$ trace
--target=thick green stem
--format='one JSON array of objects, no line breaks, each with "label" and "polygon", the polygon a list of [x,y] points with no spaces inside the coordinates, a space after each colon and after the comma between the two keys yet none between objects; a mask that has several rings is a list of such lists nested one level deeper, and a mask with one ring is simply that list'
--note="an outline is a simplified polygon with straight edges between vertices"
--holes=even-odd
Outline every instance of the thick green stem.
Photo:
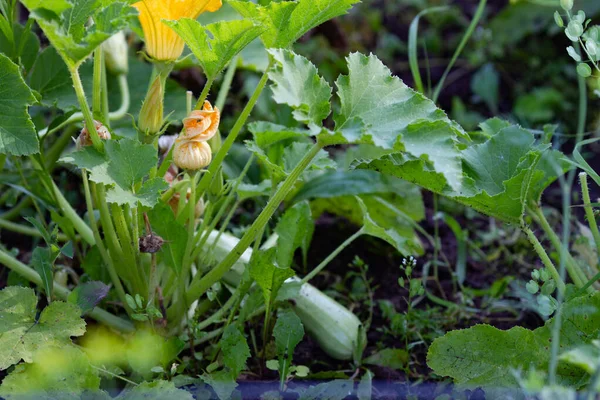
[{"label": "thick green stem", "polygon": [[556,268],[550,259],[548,255],[539,241],[533,232],[529,227],[524,227],[523,229],[534,248],[539,257],[546,268],[552,275],[556,283],[558,290],[562,293],[564,293],[565,285],[558,272]]},{"label": "thick green stem", "polygon": [[198,193],[203,194],[209,186],[213,178],[218,175],[217,173],[219,170],[223,161],[240,133],[258,100],[268,81],[268,73],[272,64],[270,63],[258,84],[253,94],[238,118],[235,124],[213,159],[206,174],[202,178],[198,186],[197,191]]},{"label": "thick green stem", "polygon": [[209,94],[212,86],[214,82],[214,80],[208,80],[205,85],[196,104],[195,108],[196,110],[200,110],[203,106],[204,103],[208,97]]},{"label": "thick green stem", "polygon": [[339,246],[326,258],[315,268],[301,280],[301,284],[307,283],[312,279],[320,272],[334,259],[348,246],[355,240],[359,237],[364,233],[364,229],[362,228],[351,236]]},{"label": "thick green stem", "polygon": [[227,69],[222,82],[217,98],[216,103],[216,107],[223,111],[225,104],[226,99],[231,87],[235,73],[237,69],[238,61],[238,56],[236,56],[231,62]]},{"label": "thick green stem", "polygon": [[585,214],[597,249],[597,252],[600,256],[600,233],[599,229],[598,224],[595,217],[593,208],[591,205],[591,200],[588,185],[587,175],[585,172],[581,172],[579,175],[581,187],[583,203],[584,203]]},{"label": "thick green stem", "polygon": [[53,186],[54,194],[58,203],[59,208],[61,209],[63,214],[73,225],[76,231],[81,235],[82,239],[92,246],[96,244],[96,239],[95,239],[93,231],[79,216],[64,197],[59,189],[56,185],[52,179],[51,181]]},{"label": "thick green stem", "polygon": [[78,70],[76,67],[70,67],[70,71],[77,98],[81,108],[86,126],[95,149],[103,153],[103,144],[95,127],[94,120],[88,104]]},{"label": "thick green stem", "polygon": [[[14,258],[0,248],[0,264],[4,265],[27,280],[37,285],[43,289],[42,279],[36,271]],[[103,324],[123,332],[134,332],[134,327],[132,323],[126,320],[120,318],[100,308],[94,308],[89,314],[90,317]],[[54,293],[59,299],[66,300],[71,291],[59,285],[55,281],[54,286]]]},{"label": "thick green stem", "polygon": [[93,204],[86,170],[82,170],[83,182],[87,208],[91,226],[96,240],[96,244],[101,256],[107,267],[110,276],[119,297],[128,314],[131,315],[132,311],[129,307],[126,301],[125,292],[119,277],[115,269],[113,262],[108,253],[102,241],[95,218]]},{"label": "thick green stem", "polygon": [[104,57],[103,53],[102,46],[100,46],[94,51],[93,74],[92,108],[93,114],[94,119],[100,121],[104,123],[103,106],[102,74],[104,63]]},{"label": "thick green stem", "polygon": [[193,300],[197,299],[216,282],[229,270],[256,238],[259,232],[263,229],[282,202],[292,189],[302,173],[310,164],[314,158],[322,148],[322,144],[316,143],[292,171],[281,185],[277,191],[251,226],[230,253],[214,268],[200,279],[195,279],[187,292],[188,299]]}]

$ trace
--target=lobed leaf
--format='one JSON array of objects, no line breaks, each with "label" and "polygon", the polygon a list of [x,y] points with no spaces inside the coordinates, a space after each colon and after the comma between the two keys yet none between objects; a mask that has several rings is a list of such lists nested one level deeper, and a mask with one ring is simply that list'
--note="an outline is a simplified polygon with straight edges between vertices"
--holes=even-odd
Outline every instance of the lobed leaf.
[{"label": "lobed leaf", "polygon": [[262,6],[249,1],[231,0],[227,2],[244,17],[259,21],[267,30],[260,36],[266,48],[288,48],[302,36],[310,30],[333,18],[344,14],[360,0],[300,0],[296,2],[291,1],[271,2],[267,6]]},{"label": "lobed leaf", "polygon": [[[517,382],[513,371],[534,368],[539,371],[547,369],[550,357],[550,346],[554,321],[553,317],[543,326],[533,331],[520,327],[516,327],[503,331],[487,325],[478,325],[468,329],[453,331],[434,341],[428,351],[428,365],[439,375],[452,377],[458,383],[467,387],[487,386],[492,390],[499,387],[517,387]],[[560,336],[560,351],[564,353],[591,342],[597,338],[600,331],[600,294],[596,293],[590,295],[579,297],[564,303]],[[560,364],[557,372],[560,384],[581,385],[584,372],[567,364]]]},{"label": "lobed leaf", "polygon": [[56,399],[81,399],[85,392],[99,392],[100,378],[96,369],[94,369],[84,352],[70,344],[63,344],[59,346],[49,345],[36,351],[30,363],[18,365],[3,381],[0,387],[0,396],[5,399],[27,399],[31,398]]},{"label": "lobed leaf", "polygon": [[82,336],[85,332],[85,322],[80,317],[80,311],[78,307],[72,304],[55,301],[43,310],[38,320],[36,320],[36,308],[37,298],[33,289],[11,286],[0,291],[0,318],[3,322],[0,326],[0,370],[4,370],[22,359],[26,362],[32,362],[34,353],[43,346],[53,345],[62,346],[69,344],[71,336]]},{"label": "lobed leaf", "polygon": [[[21,0],[30,13],[30,17],[35,19],[47,37],[66,63],[72,67],[78,67],[101,43],[126,26],[129,21],[134,18],[137,13],[135,9],[126,3],[97,0],[52,0],[48,1],[32,0]],[[86,28],[87,23],[91,18],[94,22],[90,27]]]},{"label": "lobed leaf", "polygon": [[271,88],[275,102],[288,105],[294,109],[293,115],[296,120],[311,126],[316,126],[319,130],[323,120],[331,113],[330,101],[332,93],[332,89],[325,79],[319,76],[317,69],[309,60],[290,51],[281,49],[272,49],[268,51],[275,61],[275,66],[269,73],[269,77],[273,84]]},{"label": "lobed leaf", "polygon": [[[168,184],[161,178],[155,178],[142,182],[144,178],[158,162],[158,157],[153,146],[149,144],[142,144],[136,140],[124,138],[119,141],[112,140],[105,142],[106,154],[99,153],[90,146],[61,158],[61,161],[90,171],[90,180],[102,184],[112,186],[107,190],[106,197],[108,202],[123,205],[128,204],[135,208],[138,204],[152,208],[159,202],[159,193],[168,188]],[[139,189],[135,187],[142,184]]]},{"label": "lobed leaf", "polygon": [[196,20],[185,18],[175,21],[165,21],[186,43],[199,62],[209,80],[214,80],[217,76],[229,63],[238,54],[264,31],[264,28],[250,20],[221,21],[204,26]]},{"label": "lobed leaf", "polygon": [[9,154],[17,156],[28,155],[39,152],[39,144],[33,123],[28,113],[28,107],[36,102],[36,100],[31,90],[25,83],[20,73],[19,67],[3,54],[0,54],[0,154]]}]

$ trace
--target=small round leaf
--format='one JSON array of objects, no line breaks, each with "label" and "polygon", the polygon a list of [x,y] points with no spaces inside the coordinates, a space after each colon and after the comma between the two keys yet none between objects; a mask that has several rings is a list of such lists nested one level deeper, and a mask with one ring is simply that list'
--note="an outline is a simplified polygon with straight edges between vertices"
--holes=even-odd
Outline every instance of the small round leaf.
[{"label": "small round leaf", "polygon": [[577,67],[577,72],[581,77],[586,78],[590,76],[591,76],[592,72],[591,67],[587,64],[583,63],[579,63]]}]

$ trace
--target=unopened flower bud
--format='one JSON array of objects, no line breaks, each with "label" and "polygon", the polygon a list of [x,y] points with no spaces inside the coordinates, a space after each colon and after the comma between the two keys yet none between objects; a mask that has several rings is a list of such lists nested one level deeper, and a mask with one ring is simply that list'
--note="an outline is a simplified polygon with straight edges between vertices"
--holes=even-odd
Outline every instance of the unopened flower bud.
[{"label": "unopened flower bud", "polygon": [[185,170],[199,170],[209,165],[212,159],[212,151],[210,147],[206,142],[192,141],[180,138],[176,142],[173,151],[173,162],[178,167]]},{"label": "unopened flower bud", "polygon": [[220,112],[217,107],[213,108],[209,101],[205,101],[202,110],[194,110],[188,117],[183,120],[184,127],[184,131],[182,136],[189,140],[202,141],[209,141],[218,131],[220,120]]},{"label": "unopened flower bud", "polygon": [[139,117],[138,126],[141,131],[149,135],[154,135],[160,131],[163,125],[164,92],[161,77],[157,76],[148,92],[141,109]]},{"label": "unopened flower bud", "polygon": [[128,48],[126,38],[124,32],[120,31],[104,42],[102,45],[106,66],[109,72],[115,75],[124,75],[128,73]]},{"label": "unopened flower bud", "polygon": [[[76,142],[76,146],[77,150],[81,150],[84,147],[88,146],[92,146],[93,144],[88,128],[84,126],[80,133]],[[94,121],[94,125],[99,136],[103,140],[111,140],[111,135],[108,129],[102,123],[98,121]]]}]

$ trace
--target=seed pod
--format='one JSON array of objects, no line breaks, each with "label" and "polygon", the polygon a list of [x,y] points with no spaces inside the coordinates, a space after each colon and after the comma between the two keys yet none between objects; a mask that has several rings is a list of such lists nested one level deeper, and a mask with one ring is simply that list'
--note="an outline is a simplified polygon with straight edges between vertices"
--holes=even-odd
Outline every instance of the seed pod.
[{"label": "seed pod", "polygon": [[185,170],[192,170],[192,171],[201,169],[209,165],[212,159],[212,152],[210,146],[205,142],[193,141],[187,140],[184,138],[179,138],[176,142],[173,151],[173,162],[178,167]]},{"label": "seed pod", "polygon": [[[84,147],[93,145],[90,134],[86,126],[84,126],[80,133],[76,142],[76,146],[77,150],[81,150]],[[108,129],[102,123],[98,121],[94,121],[94,125],[99,136],[101,140],[111,140],[111,135]]]},{"label": "seed pod", "polygon": [[198,110],[192,111],[190,115],[186,118],[183,121],[184,128],[183,137],[189,140],[202,141],[208,141],[217,133],[220,121],[220,112],[218,108],[213,108],[209,101],[205,101],[202,110]]},{"label": "seed pod", "polygon": [[128,48],[125,35],[123,31],[119,31],[102,44],[106,67],[113,75],[124,75],[128,73]]},{"label": "seed pod", "polygon": [[139,238],[139,249],[141,253],[148,253],[152,254],[160,251],[164,243],[165,242],[163,238],[153,233]]}]

